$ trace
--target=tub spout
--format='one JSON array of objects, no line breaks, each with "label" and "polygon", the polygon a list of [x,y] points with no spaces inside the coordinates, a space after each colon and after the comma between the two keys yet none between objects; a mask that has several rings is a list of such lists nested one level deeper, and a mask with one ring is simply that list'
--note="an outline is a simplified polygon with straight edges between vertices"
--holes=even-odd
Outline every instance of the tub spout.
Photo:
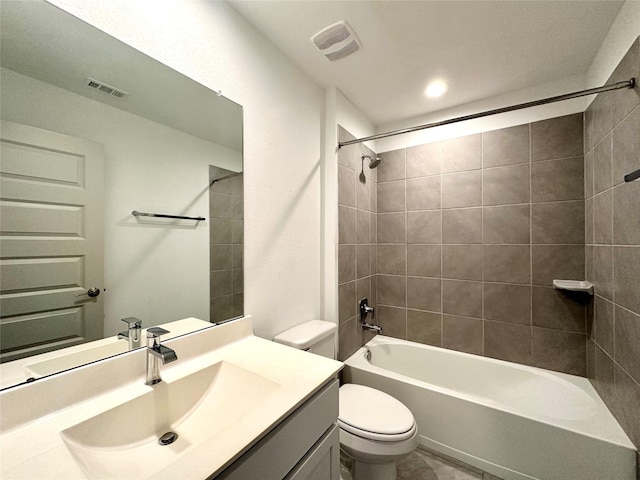
[{"label": "tub spout", "polygon": [[382,335],[383,334],[383,330],[381,326],[373,324],[366,322],[362,321],[361,324],[362,328],[365,330],[373,331],[377,333]]}]

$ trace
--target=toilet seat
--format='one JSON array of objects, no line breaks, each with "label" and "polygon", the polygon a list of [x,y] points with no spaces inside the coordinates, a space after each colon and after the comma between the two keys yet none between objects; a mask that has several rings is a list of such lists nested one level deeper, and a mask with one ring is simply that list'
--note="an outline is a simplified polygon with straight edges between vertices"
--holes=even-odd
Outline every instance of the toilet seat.
[{"label": "toilet seat", "polygon": [[341,429],[364,439],[382,442],[399,442],[413,437],[417,429],[414,418],[410,410],[398,400],[383,392],[369,387],[353,384],[346,384],[339,388],[339,409],[338,424]]}]

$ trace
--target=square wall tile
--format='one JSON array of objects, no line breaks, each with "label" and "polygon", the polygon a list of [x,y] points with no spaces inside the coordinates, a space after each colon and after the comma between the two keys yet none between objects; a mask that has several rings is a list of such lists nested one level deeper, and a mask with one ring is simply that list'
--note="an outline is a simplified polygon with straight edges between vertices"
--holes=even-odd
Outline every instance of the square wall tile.
[{"label": "square wall tile", "polygon": [[584,245],[532,245],[532,282],[534,285],[547,286],[551,286],[553,279],[578,280],[582,280],[585,275],[585,249]]},{"label": "square wall tile", "polygon": [[640,78],[640,40],[636,38],[627,52],[614,71],[607,83],[613,83],[621,81],[626,81],[633,77],[637,80],[634,89],[625,89],[618,91],[611,97],[612,107],[612,122],[614,127],[621,121],[635,108],[640,104],[640,85],[637,83]]},{"label": "square wall tile", "polygon": [[405,180],[397,181],[377,183],[377,199],[378,213],[397,212],[405,212]]},{"label": "square wall tile", "polygon": [[436,278],[407,277],[407,307],[412,309],[423,310],[434,312],[441,312],[441,280]]},{"label": "square wall tile", "polygon": [[441,142],[437,142],[406,148],[406,174],[407,178],[412,178],[431,175],[436,175],[441,173],[442,146]]},{"label": "square wall tile", "polygon": [[353,208],[340,205],[338,207],[338,222],[339,220],[338,228],[339,244],[356,244],[356,210]]},{"label": "square wall tile", "polygon": [[396,275],[406,275],[407,269],[406,245],[382,244],[377,244],[377,273]]},{"label": "square wall tile", "polygon": [[482,205],[482,172],[479,170],[442,175],[442,208],[450,208],[480,206]]},{"label": "square wall tile", "polygon": [[593,196],[594,192],[593,183],[593,150],[592,150],[584,154],[584,177],[585,181],[584,192],[584,198],[587,199]]},{"label": "square wall tile", "polygon": [[405,213],[385,213],[377,215],[377,242],[382,243],[405,243]]},{"label": "square wall tile", "polygon": [[530,255],[530,245],[483,245],[483,269],[485,282],[497,282],[521,284],[529,284],[531,280]]},{"label": "square wall tile", "polygon": [[364,244],[371,243],[371,217],[372,215],[368,212],[361,210],[356,210],[356,242],[360,244]]},{"label": "square wall tile", "polygon": [[407,276],[377,275],[377,301],[378,305],[382,305],[402,307],[406,307]]},{"label": "square wall tile", "polygon": [[583,119],[581,113],[569,115],[531,123],[531,162],[559,158],[579,156],[583,154]]},{"label": "square wall tile", "polygon": [[483,170],[483,205],[500,205],[530,203],[530,166],[527,164],[493,168]]},{"label": "square wall tile", "polygon": [[536,204],[531,204],[531,241],[535,244],[584,244],[585,212],[584,201],[569,201],[567,202],[555,202]]},{"label": "square wall tile", "polygon": [[482,242],[482,208],[464,208],[460,209],[442,210],[442,242],[448,244],[470,244]]},{"label": "square wall tile", "polygon": [[355,202],[356,174],[352,171],[341,165],[338,165],[338,201],[339,205],[355,207]]},{"label": "square wall tile", "polygon": [[595,339],[599,346],[612,357],[614,356],[614,304],[596,294],[594,303],[595,305],[594,309]]},{"label": "square wall tile", "polygon": [[356,282],[347,282],[349,283],[342,284],[338,286],[339,317],[339,322],[341,323],[350,319],[356,316],[358,308],[357,306],[356,291]]},{"label": "square wall tile", "polygon": [[584,294],[561,290],[557,290],[551,287],[543,287],[533,286],[532,309],[532,322],[534,326],[550,328],[581,333],[585,333],[586,329],[585,312],[585,303]]},{"label": "square wall tile", "polygon": [[442,277],[450,279],[471,280],[482,281],[482,245],[442,245]]},{"label": "square wall tile", "polygon": [[406,325],[407,310],[404,308],[399,308],[380,305],[382,306],[377,307],[376,318],[376,323],[382,326],[384,335],[402,339],[406,339],[407,330]]},{"label": "square wall tile", "polygon": [[603,139],[605,135],[609,133],[613,127],[611,95],[597,95],[591,105],[593,108],[593,140],[595,146]]},{"label": "square wall tile", "polygon": [[640,313],[640,246],[618,247],[617,245],[614,249],[614,297],[616,303],[636,313]]},{"label": "square wall tile", "polygon": [[585,182],[585,164],[583,156],[536,162],[531,165],[531,202],[541,202],[571,200],[582,200],[585,196],[584,188]]},{"label": "square wall tile", "polygon": [[357,257],[356,262],[356,273],[357,279],[359,279],[370,276],[373,273],[371,269],[372,262],[371,259],[371,253],[372,247],[369,245],[356,245],[356,253]]},{"label": "square wall tile", "polygon": [[523,163],[529,163],[529,125],[525,124],[483,133],[483,168],[489,167],[511,165]]},{"label": "square wall tile", "polygon": [[594,195],[595,195],[608,189],[613,186],[612,171],[612,135],[609,134],[596,145],[593,151],[594,185]]},{"label": "square wall tile", "polygon": [[640,383],[640,342],[637,341],[640,339],[640,316],[620,307],[616,307],[615,312],[615,359],[631,376],[636,382]]},{"label": "square wall tile", "polygon": [[[404,148],[379,154],[377,155],[382,161],[377,168],[377,182],[383,182],[395,180],[404,180],[406,176],[406,164],[405,159],[406,151]],[[365,159],[364,165],[368,170],[369,161]]]},{"label": "square wall tile", "polygon": [[[592,246],[593,258],[593,268],[592,277],[596,293],[601,296],[613,301],[614,284],[614,280],[613,276],[614,266],[613,248],[609,246]],[[620,262],[627,260],[620,258]]]},{"label": "square wall tile", "polygon": [[406,207],[407,211],[422,210],[436,209],[441,207],[441,181],[440,176],[431,176],[409,179],[406,180]]},{"label": "square wall tile", "polygon": [[527,325],[531,325],[531,286],[527,285],[502,284],[498,283],[485,283],[483,291],[484,318],[490,320]]},{"label": "square wall tile", "polygon": [[623,182],[624,175],[628,174],[640,168],[638,164],[638,153],[640,150],[640,107],[636,107],[629,116],[624,119],[613,131],[612,149],[613,177],[612,181],[615,186]]},{"label": "square wall tile", "polygon": [[407,247],[407,274],[412,276],[435,277],[440,277],[442,273],[441,264],[441,245],[431,245],[409,244]]},{"label": "square wall tile", "polygon": [[613,237],[613,222],[612,218],[613,214],[613,191],[609,190],[593,197],[593,224],[594,244],[611,244]]},{"label": "square wall tile", "polygon": [[441,346],[442,324],[442,315],[438,313],[427,312],[408,309],[407,312],[407,340],[419,343],[436,346]]},{"label": "square wall tile", "polygon": [[482,134],[476,134],[452,139],[441,142],[442,148],[442,174],[447,173],[471,170],[480,169],[482,165]]},{"label": "square wall tile", "polygon": [[422,243],[435,244],[442,243],[442,210],[428,210],[426,211],[406,212],[407,232],[407,243]]},{"label": "square wall tile", "polygon": [[484,321],[484,355],[502,360],[526,364],[531,364],[531,346],[532,332],[531,327],[523,325],[488,321]]},{"label": "square wall tile", "polygon": [[482,318],[482,283],[478,282],[449,280],[443,280],[442,289],[443,313],[478,318]]},{"label": "square wall tile", "polygon": [[338,245],[338,282],[343,283],[356,280],[356,245]]},{"label": "square wall tile", "polygon": [[442,347],[473,354],[482,355],[483,351],[483,322],[481,319],[464,317],[451,315],[443,315],[443,333],[442,331],[443,342]]},{"label": "square wall tile", "polygon": [[636,181],[617,186],[613,191],[613,242],[617,245],[640,245],[640,221],[638,221],[638,206],[640,206],[640,181]]},{"label": "square wall tile", "polygon": [[534,366],[562,372],[575,375],[586,376],[586,334],[569,332],[551,329],[536,327],[532,327],[532,362]]},{"label": "square wall tile", "polygon": [[376,187],[375,183],[370,179],[371,171],[367,169],[357,176],[356,176],[355,199],[356,208],[367,211],[370,211],[370,189]]},{"label": "square wall tile", "polygon": [[530,205],[513,205],[511,206],[483,207],[483,243],[488,244],[528,244],[530,241]]}]

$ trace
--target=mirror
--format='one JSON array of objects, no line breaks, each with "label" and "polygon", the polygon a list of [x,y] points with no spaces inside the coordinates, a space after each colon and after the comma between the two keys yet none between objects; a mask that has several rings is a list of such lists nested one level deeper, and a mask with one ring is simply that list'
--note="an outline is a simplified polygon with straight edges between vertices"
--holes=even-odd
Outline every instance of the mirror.
[{"label": "mirror", "polygon": [[134,316],[142,321],[142,330],[155,325],[170,325],[171,337],[243,315],[242,107],[127,45],[50,4],[40,1],[2,3],[0,100],[2,133],[0,248],[1,256],[0,387],[5,387],[128,350],[128,339],[117,336],[128,329],[121,319]]}]

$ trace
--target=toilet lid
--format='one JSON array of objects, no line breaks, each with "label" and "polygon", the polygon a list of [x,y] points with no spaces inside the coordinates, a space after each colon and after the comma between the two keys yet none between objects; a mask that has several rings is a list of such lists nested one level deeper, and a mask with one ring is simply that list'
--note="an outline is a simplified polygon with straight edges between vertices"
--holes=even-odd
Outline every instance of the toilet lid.
[{"label": "toilet lid", "polygon": [[396,441],[403,440],[412,436],[416,430],[414,418],[410,410],[398,400],[383,392],[369,387],[353,384],[345,384],[339,388],[339,426],[350,433],[366,438],[383,441]]}]

